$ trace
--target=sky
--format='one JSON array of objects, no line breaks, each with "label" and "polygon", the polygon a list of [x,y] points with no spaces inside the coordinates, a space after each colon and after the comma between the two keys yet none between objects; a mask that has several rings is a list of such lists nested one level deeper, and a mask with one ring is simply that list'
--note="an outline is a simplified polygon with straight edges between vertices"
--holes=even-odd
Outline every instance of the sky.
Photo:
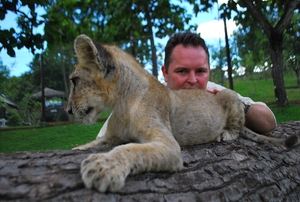
[{"label": "sky", "polygon": [[[191,7],[187,4],[186,6],[184,5],[189,13],[193,16],[190,24],[198,24],[197,32],[200,33],[202,38],[206,41],[207,45],[211,45],[218,46],[219,40],[224,41],[225,36],[224,31],[223,19],[218,20],[217,3],[212,10],[207,13],[201,13],[197,15],[197,17],[193,15]],[[31,62],[33,58],[33,54],[28,49],[24,48],[19,50],[15,47],[16,57],[10,57],[7,53],[5,49],[1,49],[0,56],[4,65],[8,67],[10,71],[10,76],[19,76],[31,69],[28,66],[30,62]],[[0,21],[0,28],[5,29],[13,27],[16,28],[16,15],[10,12],[6,17],[4,21]],[[227,22],[228,35],[230,36],[236,27],[235,23],[231,20]],[[42,26],[34,31],[38,33],[43,33],[43,28]],[[155,40],[162,44],[166,43],[168,39],[162,40]],[[227,1],[224,0],[219,0],[219,4]],[[36,53],[40,53],[42,51],[37,49]],[[39,13],[40,14],[44,11],[40,10]]]}]

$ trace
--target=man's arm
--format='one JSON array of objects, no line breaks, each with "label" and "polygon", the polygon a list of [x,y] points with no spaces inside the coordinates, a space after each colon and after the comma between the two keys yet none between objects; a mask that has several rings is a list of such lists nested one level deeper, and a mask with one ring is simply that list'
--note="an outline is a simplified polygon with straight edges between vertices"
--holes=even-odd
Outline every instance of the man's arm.
[{"label": "man's arm", "polygon": [[250,129],[258,133],[265,133],[273,131],[276,127],[277,126],[276,119],[274,115],[270,109],[265,105],[260,103],[252,103],[250,107],[245,116],[246,119],[245,126]]}]

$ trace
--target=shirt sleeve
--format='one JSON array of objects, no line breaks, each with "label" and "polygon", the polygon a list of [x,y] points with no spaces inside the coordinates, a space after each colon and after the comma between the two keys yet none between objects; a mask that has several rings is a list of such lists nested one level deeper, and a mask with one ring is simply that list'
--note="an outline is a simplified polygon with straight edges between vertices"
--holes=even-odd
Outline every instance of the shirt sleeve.
[{"label": "shirt sleeve", "polygon": [[109,115],[109,116],[100,130],[96,138],[97,139],[104,136],[107,130],[107,125],[112,113]]}]

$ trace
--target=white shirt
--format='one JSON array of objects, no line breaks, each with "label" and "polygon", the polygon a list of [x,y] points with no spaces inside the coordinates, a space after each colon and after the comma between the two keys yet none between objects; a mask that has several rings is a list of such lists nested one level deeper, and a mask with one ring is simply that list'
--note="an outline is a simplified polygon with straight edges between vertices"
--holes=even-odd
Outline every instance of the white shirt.
[{"label": "white shirt", "polygon": [[[261,102],[254,102],[251,98],[247,97],[244,97],[237,93],[239,98],[243,103],[260,104],[265,106],[269,109],[272,114],[274,118],[275,121],[276,119],[276,118],[272,111],[271,111],[265,103]],[[215,89],[219,91],[226,89],[226,88],[220,85],[213,82],[208,81],[207,85],[206,90],[213,90]],[[109,120],[111,116],[111,113],[110,116],[109,116],[100,130],[96,138],[100,138],[100,137],[104,136],[107,130],[107,125]]]}]

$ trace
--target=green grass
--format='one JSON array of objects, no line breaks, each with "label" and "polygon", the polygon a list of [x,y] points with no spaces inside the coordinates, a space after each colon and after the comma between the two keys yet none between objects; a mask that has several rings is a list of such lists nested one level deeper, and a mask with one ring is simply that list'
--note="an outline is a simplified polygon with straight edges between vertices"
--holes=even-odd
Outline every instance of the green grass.
[{"label": "green grass", "polygon": [[271,104],[273,105],[269,105],[270,108],[273,112],[276,118],[277,122],[282,122],[295,121],[299,121],[300,119],[300,105],[289,104],[285,107],[282,109],[283,108],[278,108],[277,105]]},{"label": "green grass", "polygon": [[[275,102],[274,86],[272,77],[267,79],[263,78],[260,79],[253,76],[248,76],[250,77],[242,78],[234,78],[234,90],[239,93],[243,96],[252,98],[255,101],[261,101],[267,103],[271,102]],[[297,82],[295,76],[291,75],[287,75],[286,77],[285,75],[285,80],[286,92],[289,100],[300,100],[300,88],[288,88],[294,86],[295,86]],[[225,83],[225,86],[228,87],[228,83]]]},{"label": "green grass", "polygon": [[[92,125],[73,124],[71,125],[54,126],[41,128],[42,127],[29,127],[29,129],[9,131],[0,131],[0,152],[9,153],[19,151],[31,151],[64,150],[69,150],[74,147],[88,142],[95,139],[95,138],[103,124],[103,122],[99,122]],[[253,100],[271,103],[275,101],[274,94],[273,83],[272,79],[258,79],[245,78],[241,79],[234,79],[234,90],[244,96],[251,97]],[[275,104],[269,104],[277,119],[277,122],[293,121],[300,120],[300,105],[290,104],[282,109],[278,108]],[[288,88],[286,89],[289,100],[300,100],[300,88],[294,89]],[[286,75],[285,80],[286,86],[295,86],[296,80],[293,75]],[[109,111],[102,114],[99,118],[106,118],[110,113]],[[225,84],[225,86],[229,86]]]},{"label": "green grass", "polygon": [[0,152],[8,153],[12,152],[21,151],[36,151],[59,150],[69,150],[74,147],[88,142],[96,138],[96,136],[103,124],[103,122],[99,122],[92,125],[88,125],[76,124],[56,126],[46,127],[39,127],[20,130],[5,131],[1,131],[0,136]]}]

